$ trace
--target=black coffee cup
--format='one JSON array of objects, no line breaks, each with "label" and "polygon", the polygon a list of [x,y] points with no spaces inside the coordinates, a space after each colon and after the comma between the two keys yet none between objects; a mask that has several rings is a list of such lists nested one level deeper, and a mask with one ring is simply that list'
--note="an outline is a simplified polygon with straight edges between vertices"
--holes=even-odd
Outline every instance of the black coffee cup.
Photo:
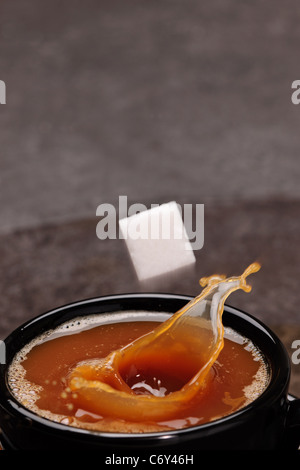
[{"label": "black coffee cup", "polygon": [[133,454],[154,456],[186,452],[190,455],[201,450],[260,450],[297,449],[300,444],[300,400],[289,397],[288,390],[291,370],[289,357],[285,348],[276,335],[261,322],[250,315],[225,304],[222,323],[249,339],[259,348],[269,364],[270,372],[270,382],[265,391],[250,404],[226,417],[201,425],[174,431],[133,434],[89,431],[54,422],[37,415],[20,404],[9,390],[7,374],[8,368],[16,353],[37,336],[77,317],[121,311],[175,312],[191,300],[191,297],[171,294],[124,294],[97,298],[78,302],[58,308],[34,318],[13,331],[5,340],[6,350],[6,364],[0,365],[0,427],[2,431],[1,439],[5,449],[22,450],[96,450],[108,456],[135,455]]}]

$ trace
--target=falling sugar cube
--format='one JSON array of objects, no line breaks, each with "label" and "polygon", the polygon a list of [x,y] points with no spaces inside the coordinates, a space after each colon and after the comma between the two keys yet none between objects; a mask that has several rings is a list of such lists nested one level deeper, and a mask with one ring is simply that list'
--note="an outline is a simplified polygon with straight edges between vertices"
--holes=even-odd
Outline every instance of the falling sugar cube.
[{"label": "falling sugar cube", "polygon": [[180,209],[176,202],[170,202],[141,212],[120,220],[119,225],[122,236],[125,240],[128,250],[139,280],[141,281],[175,271],[181,268],[184,268],[195,263],[195,256],[183,222]]}]

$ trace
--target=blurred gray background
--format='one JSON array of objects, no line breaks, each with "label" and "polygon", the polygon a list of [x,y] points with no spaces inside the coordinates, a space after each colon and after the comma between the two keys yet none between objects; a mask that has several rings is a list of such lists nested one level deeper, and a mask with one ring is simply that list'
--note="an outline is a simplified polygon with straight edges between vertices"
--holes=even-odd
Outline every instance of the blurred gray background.
[{"label": "blurred gray background", "polygon": [[[229,275],[241,273],[248,264],[257,259],[262,262],[262,269],[253,279],[252,294],[236,293],[229,303],[248,311],[276,329],[290,349],[292,340],[300,338],[300,291],[298,286],[300,259],[298,247],[300,220],[299,149],[300,107],[291,103],[291,82],[300,78],[299,65],[300,15],[297,0],[265,2],[261,0],[238,2],[231,0],[199,1],[183,0],[85,0],[2,0],[0,8],[0,77],[7,85],[7,105],[0,105],[0,334],[4,336],[23,321],[56,306],[84,298],[113,293],[154,290],[196,295],[199,277],[221,271]],[[119,195],[127,195],[129,203],[140,202],[147,205],[175,200],[179,203],[205,204],[205,248],[196,252],[197,264],[194,275],[163,280],[158,286],[138,284],[122,240],[99,241],[96,236],[96,207],[103,202],[117,204]]]}]

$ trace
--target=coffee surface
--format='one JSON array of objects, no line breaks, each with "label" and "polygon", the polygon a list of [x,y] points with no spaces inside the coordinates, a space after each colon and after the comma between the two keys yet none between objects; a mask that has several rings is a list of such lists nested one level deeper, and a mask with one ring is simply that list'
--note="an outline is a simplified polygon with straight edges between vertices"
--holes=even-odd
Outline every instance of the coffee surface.
[{"label": "coffee surface", "polygon": [[[169,315],[147,312],[118,312],[111,314],[94,315],[86,318],[79,318],[37,338],[29,344],[16,356],[9,369],[9,382],[11,390],[19,402],[36,413],[54,421],[77,427],[102,431],[123,432],[148,432],[164,430],[179,429],[197,425],[223,417],[236,411],[250,403],[262,393],[268,384],[269,379],[268,366],[261,353],[252,342],[229,328],[225,328],[224,346],[217,360],[211,370],[206,392],[194,398],[191,403],[170,420],[157,422],[151,421],[141,423],[109,417],[109,414],[100,416],[92,412],[86,407],[79,406],[76,395],[67,388],[68,377],[74,367],[81,362],[104,358],[112,351],[129,343],[152,330]],[[187,379],[188,364],[179,364],[163,376],[158,376],[159,357],[149,362],[149,369],[143,375],[137,370],[124,372],[124,378],[133,391],[138,394],[157,394],[162,397],[180,388]]]}]

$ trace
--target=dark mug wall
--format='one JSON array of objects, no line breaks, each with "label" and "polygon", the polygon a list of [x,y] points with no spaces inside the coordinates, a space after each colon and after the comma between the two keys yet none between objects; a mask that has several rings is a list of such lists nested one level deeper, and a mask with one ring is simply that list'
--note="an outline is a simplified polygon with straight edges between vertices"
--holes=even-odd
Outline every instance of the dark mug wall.
[{"label": "dark mug wall", "polygon": [[108,454],[113,452],[119,455],[175,452],[191,452],[202,450],[215,450],[264,449],[268,450],[289,449],[297,449],[300,444],[300,400],[291,398],[288,394],[290,374],[290,361],[284,346],[274,333],[261,322],[248,314],[226,305],[223,314],[223,323],[250,339],[261,351],[267,359],[270,369],[270,382],[266,390],[250,404],[237,412],[223,418],[198,426],[174,431],[136,434],[92,432],[53,422],[37,415],[22,406],[10,392],[7,381],[8,368],[16,353],[33,339],[43,333],[77,317],[119,311],[138,310],[156,312],[175,312],[189,301],[192,297],[167,294],[125,294],[86,300],[67,305],[46,313],[27,322],[11,333],[5,340],[6,350],[6,363],[0,367],[0,426],[4,448],[18,450],[66,450],[70,449],[95,450]]}]

